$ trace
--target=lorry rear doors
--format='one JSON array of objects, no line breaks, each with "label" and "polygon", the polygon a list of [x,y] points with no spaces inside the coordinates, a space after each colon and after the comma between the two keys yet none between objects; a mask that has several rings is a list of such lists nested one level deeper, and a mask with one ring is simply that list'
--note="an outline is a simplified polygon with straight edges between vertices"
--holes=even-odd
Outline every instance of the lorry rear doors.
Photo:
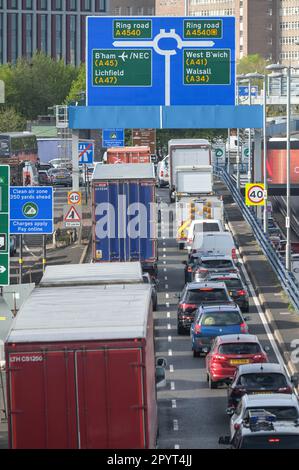
[{"label": "lorry rear doors", "polygon": [[79,351],[75,353],[78,422],[79,448],[145,448],[145,429],[143,383],[141,360],[141,349],[110,349]]}]

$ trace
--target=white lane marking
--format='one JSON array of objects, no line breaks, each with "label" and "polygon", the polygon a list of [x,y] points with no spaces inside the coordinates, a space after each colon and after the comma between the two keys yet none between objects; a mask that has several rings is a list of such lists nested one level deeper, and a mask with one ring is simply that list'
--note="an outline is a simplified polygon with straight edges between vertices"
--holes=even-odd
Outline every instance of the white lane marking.
[{"label": "white lane marking", "polygon": [[169,302],[166,302],[166,306],[168,309],[170,305]]},{"label": "white lane marking", "polygon": [[280,312],[280,315],[289,315],[292,313],[290,312]]},{"label": "white lane marking", "polygon": [[175,372],[174,371],[174,367],[175,366],[171,365],[169,367],[171,373]]},{"label": "white lane marking", "polygon": [[168,323],[167,325],[167,329],[171,329],[171,324]]},{"label": "white lane marking", "polygon": [[169,294],[167,293],[165,293],[165,297],[168,298],[169,298]]},{"label": "white lane marking", "polygon": [[167,245],[166,244],[166,242],[163,242],[163,246]]},{"label": "white lane marking", "polygon": [[177,408],[177,404],[175,399],[172,399],[172,408]]},{"label": "white lane marking", "polygon": [[163,278],[166,280],[168,280],[168,277],[166,276]]},{"label": "white lane marking", "polygon": [[172,356],[172,351],[170,348],[168,351],[168,356]]},{"label": "white lane marking", "polygon": [[163,257],[166,257],[166,254],[163,254]]},{"label": "white lane marking", "polygon": [[166,264],[166,262],[167,261],[163,260],[163,264]]},{"label": "white lane marking", "polygon": [[168,284],[165,284],[165,289],[168,289]]},{"label": "white lane marking", "polygon": [[171,314],[170,316],[170,312],[167,312],[167,318],[170,318]]},{"label": "white lane marking", "polygon": [[177,443],[174,447],[174,449],[180,449],[180,445],[178,444]]},{"label": "white lane marking", "polygon": [[277,359],[281,366],[284,367],[284,362],[272,333],[267,322],[267,320],[259,302],[258,298],[255,293],[253,286],[246,270],[242,259],[240,255],[238,250],[236,250],[243,274],[248,285],[250,293],[259,315],[262,323],[265,329],[267,335]]},{"label": "white lane marking", "polygon": [[172,337],[170,336],[168,336],[168,342],[171,342],[172,341]]},{"label": "white lane marking", "polygon": [[162,236],[162,239],[165,240],[167,238],[164,236]]},{"label": "white lane marking", "polygon": [[166,252],[166,248],[163,248],[163,252]]},{"label": "white lane marking", "polygon": [[171,381],[171,390],[175,390],[175,382],[173,381]]},{"label": "white lane marking", "polygon": [[178,431],[179,429],[178,420],[174,419],[173,422],[173,429],[174,431]]},{"label": "white lane marking", "polygon": [[164,272],[167,272],[167,268],[163,268]]}]

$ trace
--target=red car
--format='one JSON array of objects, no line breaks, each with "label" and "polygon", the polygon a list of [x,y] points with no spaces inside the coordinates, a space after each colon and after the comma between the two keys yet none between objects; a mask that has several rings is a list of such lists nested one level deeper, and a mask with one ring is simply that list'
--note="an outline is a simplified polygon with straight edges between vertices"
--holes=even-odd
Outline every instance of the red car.
[{"label": "red car", "polygon": [[259,363],[269,362],[267,354],[261,345],[257,337],[257,336],[249,334],[235,334],[216,337],[212,345],[209,353],[206,357],[207,380],[208,380],[210,389],[217,388],[218,383],[231,381],[238,366],[242,364]]}]

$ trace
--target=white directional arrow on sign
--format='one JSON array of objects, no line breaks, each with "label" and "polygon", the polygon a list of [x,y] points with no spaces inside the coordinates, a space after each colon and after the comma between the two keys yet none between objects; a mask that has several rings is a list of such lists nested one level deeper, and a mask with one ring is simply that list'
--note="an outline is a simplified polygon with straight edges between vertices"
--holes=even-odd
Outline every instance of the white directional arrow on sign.
[{"label": "white directional arrow on sign", "polygon": [[0,266],[0,274],[4,274],[2,273],[6,272],[6,267],[1,265]]}]

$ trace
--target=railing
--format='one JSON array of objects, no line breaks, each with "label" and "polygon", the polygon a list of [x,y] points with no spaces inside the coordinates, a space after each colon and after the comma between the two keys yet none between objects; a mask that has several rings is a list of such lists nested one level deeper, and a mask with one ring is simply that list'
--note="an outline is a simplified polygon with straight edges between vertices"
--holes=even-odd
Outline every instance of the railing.
[{"label": "railing", "polygon": [[286,270],[283,259],[274,249],[269,238],[263,231],[263,229],[252,212],[245,204],[242,196],[235,186],[235,183],[225,170],[218,167],[215,172],[224,182],[230,191],[234,200],[238,205],[244,218],[252,228],[253,233],[281,283],[283,288],[289,297],[295,309],[299,311],[299,285],[294,275]]}]

